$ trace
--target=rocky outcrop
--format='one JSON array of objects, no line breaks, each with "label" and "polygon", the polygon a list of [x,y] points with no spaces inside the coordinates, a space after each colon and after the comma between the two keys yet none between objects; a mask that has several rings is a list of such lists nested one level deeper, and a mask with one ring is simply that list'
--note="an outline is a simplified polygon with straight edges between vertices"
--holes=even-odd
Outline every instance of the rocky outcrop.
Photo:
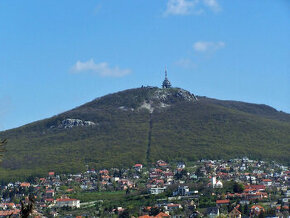
[{"label": "rocky outcrop", "polygon": [[178,100],[192,102],[197,101],[197,97],[193,94],[188,91],[185,90],[180,88],[175,88],[173,89],[160,89],[156,90],[156,91],[152,97],[153,100],[158,100],[164,103],[169,100],[173,98],[175,98]]},{"label": "rocky outcrop", "polygon": [[66,119],[61,122],[61,124],[54,126],[49,127],[52,128],[67,129],[71,128],[83,126],[92,126],[97,125],[94,122],[90,121],[85,121],[78,119],[74,119],[68,118],[70,119]]},{"label": "rocky outcrop", "polygon": [[138,109],[147,109],[151,113],[156,109],[161,109],[169,107],[175,103],[184,101],[187,102],[193,102],[197,101],[197,97],[193,94],[188,91],[185,90],[180,88],[170,88],[166,89],[156,89],[151,96],[142,103]]}]

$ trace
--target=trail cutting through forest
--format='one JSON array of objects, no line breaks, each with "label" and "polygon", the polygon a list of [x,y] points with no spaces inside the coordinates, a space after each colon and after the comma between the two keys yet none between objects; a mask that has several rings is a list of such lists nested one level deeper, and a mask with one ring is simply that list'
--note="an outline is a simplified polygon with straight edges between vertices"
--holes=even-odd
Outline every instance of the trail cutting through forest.
[{"label": "trail cutting through forest", "polygon": [[152,117],[152,113],[150,113],[149,121],[149,125],[148,138],[148,143],[147,147],[146,158],[148,166],[151,164],[150,156],[151,146],[151,140],[152,130],[153,124]]}]

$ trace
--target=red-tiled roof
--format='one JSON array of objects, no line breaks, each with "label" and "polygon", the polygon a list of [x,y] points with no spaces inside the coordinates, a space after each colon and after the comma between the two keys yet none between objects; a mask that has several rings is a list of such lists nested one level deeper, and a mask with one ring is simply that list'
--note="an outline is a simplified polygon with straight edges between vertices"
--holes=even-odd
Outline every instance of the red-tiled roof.
[{"label": "red-tiled roof", "polygon": [[231,201],[228,200],[216,200],[216,204],[227,204]]},{"label": "red-tiled roof", "polygon": [[181,205],[179,204],[168,204],[167,207],[179,207]]},{"label": "red-tiled roof", "polygon": [[63,199],[58,199],[55,201],[60,202],[64,202],[73,201],[77,201],[77,199],[73,199],[65,198]]},{"label": "red-tiled roof", "polygon": [[250,208],[253,209],[258,208],[264,210],[264,208],[262,206],[258,205],[254,205]]},{"label": "red-tiled roof", "polygon": [[47,202],[53,202],[55,200],[51,198],[48,198],[44,200]]},{"label": "red-tiled roof", "polygon": [[20,186],[23,187],[29,187],[30,185],[30,183],[24,182],[23,183],[22,182]]},{"label": "red-tiled roof", "polygon": [[3,203],[3,205],[10,206],[10,207],[14,207],[16,205],[13,203]]},{"label": "red-tiled roof", "polygon": [[16,215],[20,213],[20,210],[18,209],[14,209],[16,210],[12,210],[0,211],[0,216],[5,216]]},{"label": "red-tiled roof", "polygon": [[236,207],[230,212],[232,213],[233,212],[237,212],[235,213],[241,214],[241,213]]},{"label": "red-tiled roof", "polygon": [[263,185],[245,185],[245,189],[257,189],[255,190],[261,189],[265,189],[265,186]]},{"label": "red-tiled roof", "polygon": [[99,173],[102,174],[109,174],[109,171],[107,170],[100,170]]},{"label": "red-tiled roof", "polygon": [[165,217],[169,217],[171,216],[165,213],[161,212],[159,214],[154,217],[155,218],[161,218]]}]

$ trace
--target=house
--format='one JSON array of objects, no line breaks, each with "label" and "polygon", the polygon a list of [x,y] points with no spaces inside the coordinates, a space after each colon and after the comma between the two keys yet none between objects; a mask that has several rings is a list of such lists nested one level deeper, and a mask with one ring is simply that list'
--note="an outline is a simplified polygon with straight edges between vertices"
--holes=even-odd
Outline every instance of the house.
[{"label": "house", "polygon": [[142,170],[143,166],[142,164],[135,164],[134,167],[135,170],[140,172]]},{"label": "house", "polygon": [[217,207],[210,207],[209,209],[208,207],[206,213],[207,217],[211,218],[215,218],[215,217],[219,216],[220,212],[219,214],[219,208]]},{"label": "house", "polygon": [[256,191],[257,192],[261,192],[265,191],[265,188],[267,188],[263,185],[246,185],[245,187],[245,191],[247,189],[252,189]]},{"label": "house", "polygon": [[241,218],[241,213],[236,207],[228,214],[229,218]]},{"label": "house", "polygon": [[177,168],[182,169],[186,168],[185,167],[185,163],[183,162],[178,162],[177,167]]},{"label": "house", "polygon": [[151,187],[149,190],[150,194],[158,194],[163,193],[166,189],[166,187]]},{"label": "house", "polygon": [[30,187],[30,183],[26,182],[22,182],[20,185],[20,187]]},{"label": "house", "polygon": [[244,191],[241,195],[245,197],[244,198],[249,200],[260,199],[268,198],[268,194],[265,192],[260,190],[264,190],[265,188],[265,186],[263,185],[252,185],[250,186],[246,186],[246,190],[245,188]]},{"label": "house", "polygon": [[262,206],[258,205],[253,205],[251,208],[251,216],[259,216],[261,212],[262,213],[263,212],[264,214],[265,210]]},{"label": "house", "polygon": [[183,207],[179,204],[175,204],[172,203],[168,204],[164,206],[165,210],[171,211],[179,209],[180,209]]},{"label": "house", "polygon": [[190,177],[190,179],[194,179],[192,180],[198,179],[198,176],[195,174],[191,174]]},{"label": "house", "polygon": [[155,218],[164,218],[169,217],[171,216],[165,213],[161,212],[154,217]]},{"label": "house", "polygon": [[250,203],[250,201],[245,199],[243,200],[241,200],[240,203],[242,205],[247,205],[245,204],[249,205]]},{"label": "house", "polygon": [[55,172],[50,172],[48,173],[49,177],[54,177],[55,176]]},{"label": "house", "polygon": [[20,215],[20,210],[19,209],[16,209],[12,210],[0,211],[0,217],[9,217],[13,215]]},{"label": "house", "polygon": [[46,190],[46,196],[47,198],[51,198],[54,197],[54,193],[55,195],[54,190]]},{"label": "house", "polygon": [[168,167],[168,163],[166,163],[166,162],[162,160],[158,160],[157,163],[158,166],[161,167]]},{"label": "house", "polygon": [[179,186],[177,190],[174,192],[173,191],[173,196],[184,196],[189,195],[191,194],[189,190],[188,186]]},{"label": "house", "polygon": [[39,179],[40,183],[45,183],[46,181],[46,179],[45,178],[41,178]]},{"label": "house", "polygon": [[1,203],[0,206],[1,209],[6,210],[10,208],[11,209],[15,209],[16,207],[16,205],[15,204],[11,202],[12,203]]},{"label": "house", "polygon": [[221,181],[217,180],[215,176],[214,175],[211,179],[211,183],[213,188],[222,188],[223,187],[223,183]]},{"label": "house", "polygon": [[124,212],[125,209],[122,207],[118,207],[114,209],[111,211],[120,215],[123,211]]},{"label": "house", "polygon": [[290,197],[290,190],[287,190],[284,195],[286,196],[284,197]]},{"label": "house", "polygon": [[263,179],[262,184],[266,186],[271,186],[272,184],[272,180],[270,179]]},{"label": "house", "polygon": [[127,179],[122,179],[118,181],[118,182],[123,189],[125,190],[129,187],[130,188],[134,187],[134,183],[131,181]]},{"label": "house", "polygon": [[116,182],[118,182],[120,179],[120,177],[113,177],[112,176],[111,181]]},{"label": "house", "polygon": [[56,207],[73,207],[80,208],[80,200],[74,199],[64,198],[60,198],[62,199],[57,199],[56,202]]},{"label": "house", "polygon": [[46,202],[44,203],[54,203],[54,199],[52,198],[47,198],[43,200]]},{"label": "house", "polygon": [[161,212],[155,216],[151,216],[147,215],[140,216],[137,218],[166,218],[171,216],[165,213]]},{"label": "house", "polygon": [[216,204],[218,207],[226,205],[229,205],[230,201],[228,200],[216,200]]},{"label": "house", "polygon": [[105,169],[104,170],[100,170],[99,173],[99,174],[104,175],[108,175],[109,173],[109,171]]}]

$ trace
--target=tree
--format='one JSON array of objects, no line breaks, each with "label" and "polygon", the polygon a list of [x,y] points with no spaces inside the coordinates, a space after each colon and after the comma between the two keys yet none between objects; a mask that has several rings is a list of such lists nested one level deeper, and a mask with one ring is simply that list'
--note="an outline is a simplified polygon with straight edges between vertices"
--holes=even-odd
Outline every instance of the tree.
[{"label": "tree", "polygon": [[126,195],[129,195],[131,191],[129,187],[126,189]]},{"label": "tree", "polygon": [[124,210],[124,211],[120,213],[118,217],[121,218],[129,218],[130,216],[129,215],[129,211],[128,210]]},{"label": "tree", "polygon": [[243,214],[248,215],[249,215],[249,208],[247,204],[244,206]]},{"label": "tree", "polygon": [[156,207],[152,207],[150,211],[149,212],[150,217],[151,216],[155,216],[161,212],[161,210],[160,209]]},{"label": "tree", "polygon": [[199,177],[203,176],[203,173],[201,171],[201,167],[198,167],[195,173],[198,177]]},{"label": "tree", "polygon": [[[27,218],[33,212],[34,202],[34,196],[33,194],[29,194],[27,201],[29,202],[25,203],[25,202],[21,200],[20,202],[21,206],[21,210],[20,213],[22,218]],[[5,151],[5,149],[4,147],[7,142],[7,139],[3,139],[5,140],[0,140],[0,163],[1,163],[4,151]]]},{"label": "tree", "polygon": [[264,212],[265,211],[261,211],[258,217],[260,218],[264,218],[265,217]]},{"label": "tree", "polygon": [[22,200],[20,201],[21,205],[21,217],[24,218],[28,218],[31,213],[32,215],[34,204],[34,195],[32,194],[30,194],[28,198],[28,203],[26,203],[23,201]]},{"label": "tree", "polygon": [[2,142],[0,139],[0,163],[1,163],[4,151],[5,151],[4,147],[7,142],[7,139],[4,139]]},{"label": "tree", "polygon": [[233,186],[233,191],[236,193],[242,193],[244,190],[244,186],[242,184],[235,182]]}]

